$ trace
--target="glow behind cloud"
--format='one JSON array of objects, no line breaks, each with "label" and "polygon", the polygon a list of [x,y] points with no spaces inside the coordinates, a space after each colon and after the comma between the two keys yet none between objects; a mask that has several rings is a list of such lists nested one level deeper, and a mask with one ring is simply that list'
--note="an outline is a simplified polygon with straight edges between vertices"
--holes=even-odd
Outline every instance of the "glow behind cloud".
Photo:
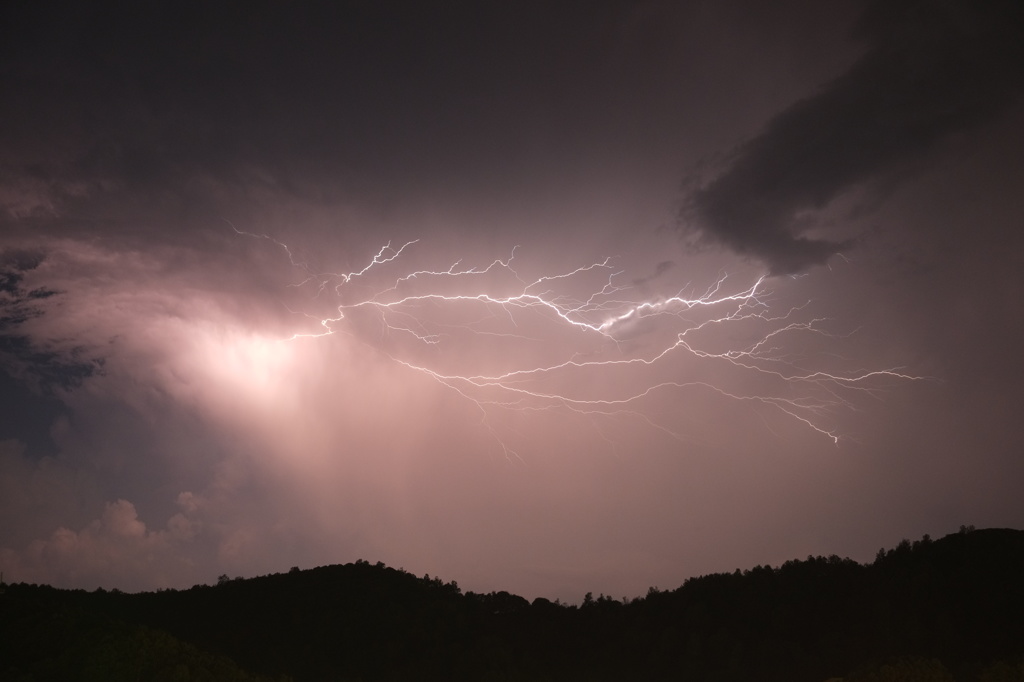
[{"label": "glow behind cloud", "polygon": [[834,552],[868,561],[879,547],[961,526],[1024,526],[1022,438],[1015,409],[1024,374],[1021,300],[1024,131],[1015,3],[752,3],[604,2],[585,12],[567,3],[416,3],[398,17],[392,3],[302,5],[252,1],[242,18],[227,5],[163,3],[104,8],[103,3],[1,4],[0,159],[0,562],[5,578],[87,588],[151,589],[361,559],[459,581],[462,588],[577,600],[588,591],[621,597],[674,586],[693,575]]}]

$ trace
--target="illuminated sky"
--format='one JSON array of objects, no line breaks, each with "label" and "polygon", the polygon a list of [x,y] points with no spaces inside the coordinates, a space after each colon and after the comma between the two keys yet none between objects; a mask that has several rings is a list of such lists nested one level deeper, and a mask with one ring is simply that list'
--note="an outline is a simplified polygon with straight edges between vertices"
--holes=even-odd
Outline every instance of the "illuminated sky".
[{"label": "illuminated sky", "polygon": [[586,591],[621,597],[677,586],[689,576],[832,552],[864,561],[903,538],[950,533],[962,525],[1024,527],[1024,441],[1020,429],[1024,311],[1024,17],[1016,2],[607,2],[554,3],[3,3],[0,55],[0,566],[6,579],[87,588],[155,589],[365,559],[458,581],[463,588],[578,601]]}]

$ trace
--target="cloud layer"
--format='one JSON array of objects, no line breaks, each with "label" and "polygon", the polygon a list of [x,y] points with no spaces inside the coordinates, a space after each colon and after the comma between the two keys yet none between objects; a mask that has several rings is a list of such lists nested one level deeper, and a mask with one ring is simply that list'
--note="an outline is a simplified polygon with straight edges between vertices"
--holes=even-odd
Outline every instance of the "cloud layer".
[{"label": "cloud layer", "polygon": [[[156,588],[365,558],[457,580],[464,588],[577,600],[588,591],[621,596],[677,585],[690,575],[832,552],[869,560],[880,546],[962,525],[1022,525],[1020,438],[1013,411],[1022,373],[1021,160],[1024,150],[1010,3],[860,4],[789,1],[767,4],[736,2],[422,3],[407,13],[392,3],[247,3],[243,13],[225,5],[179,3],[0,5],[0,25],[15,27],[0,48],[0,448],[0,560],[5,578],[80,587]],[[689,214],[706,249],[688,250],[676,230],[681,170],[760,130],[690,195]],[[935,378],[913,382],[876,368]]]},{"label": "cloud layer", "polygon": [[765,263],[774,274],[792,274],[826,262],[832,255],[848,250],[853,242],[805,235],[822,221],[821,211],[843,194],[865,186],[870,192],[891,191],[937,143],[950,135],[986,121],[1018,99],[1024,86],[1024,49],[1020,40],[1024,12],[1016,2],[932,2],[876,2],[866,9],[855,34],[867,44],[867,52],[849,71],[826,84],[818,93],[797,102],[772,119],[760,133],[734,150],[723,172],[690,194],[684,213],[684,228],[695,231],[703,241],[717,244]]}]

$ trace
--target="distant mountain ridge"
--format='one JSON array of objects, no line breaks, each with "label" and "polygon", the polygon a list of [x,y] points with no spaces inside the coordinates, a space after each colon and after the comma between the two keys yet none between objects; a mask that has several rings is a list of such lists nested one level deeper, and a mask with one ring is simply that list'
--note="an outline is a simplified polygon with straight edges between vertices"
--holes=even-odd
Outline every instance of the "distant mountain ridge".
[{"label": "distant mountain ridge", "polygon": [[866,565],[834,556],[789,561],[781,565],[690,578],[675,590],[651,590],[643,597],[624,601],[588,594],[580,605],[564,605],[540,598],[532,602],[507,592],[463,593],[456,584],[363,561],[246,579],[221,578],[217,585],[137,594],[73,590],[21,584],[8,585],[0,598],[0,640],[7,652],[0,660],[0,680],[18,680],[83,679],[83,668],[98,679],[211,680],[552,680],[657,679],[716,681],[935,680],[962,682],[1024,682],[1024,530],[964,528],[939,540],[904,541]]}]

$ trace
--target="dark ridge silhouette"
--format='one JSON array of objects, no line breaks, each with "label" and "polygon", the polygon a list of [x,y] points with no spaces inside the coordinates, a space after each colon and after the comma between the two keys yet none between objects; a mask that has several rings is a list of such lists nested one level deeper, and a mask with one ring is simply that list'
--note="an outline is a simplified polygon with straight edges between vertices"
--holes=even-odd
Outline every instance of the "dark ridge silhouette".
[{"label": "dark ridge silhouette", "polygon": [[537,598],[533,602],[506,592],[462,593],[457,584],[363,561],[246,579],[221,577],[216,585],[136,594],[99,590],[91,592],[22,584],[9,585],[0,597],[0,679],[295,680],[661,680],[818,682],[904,680],[972,682],[1024,682],[1024,530],[961,528],[961,532],[938,540],[904,541],[866,565],[834,556],[789,561],[782,565],[691,578],[676,590],[651,590],[642,598],[621,600],[588,594],[578,606]]}]

